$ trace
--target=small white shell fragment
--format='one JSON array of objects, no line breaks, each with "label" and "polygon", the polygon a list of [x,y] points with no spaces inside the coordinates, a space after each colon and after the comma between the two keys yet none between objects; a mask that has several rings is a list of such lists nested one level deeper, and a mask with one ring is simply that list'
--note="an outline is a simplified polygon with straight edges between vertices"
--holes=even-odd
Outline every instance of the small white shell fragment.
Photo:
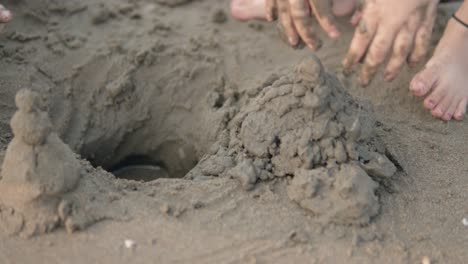
[{"label": "small white shell fragment", "polygon": [[126,239],[124,242],[124,244],[127,249],[131,249],[135,248],[137,243],[136,242],[136,241],[130,239]]},{"label": "small white shell fragment", "polygon": [[464,226],[468,226],[468,219],[467,218],[463,218],[462,221],[462,223]]},{"label": "small white shell fragment", "polygon": [[421,263],[424,264],[431,264],[431,261],[429,257],[428,256],[424,256],[422,259]]}]

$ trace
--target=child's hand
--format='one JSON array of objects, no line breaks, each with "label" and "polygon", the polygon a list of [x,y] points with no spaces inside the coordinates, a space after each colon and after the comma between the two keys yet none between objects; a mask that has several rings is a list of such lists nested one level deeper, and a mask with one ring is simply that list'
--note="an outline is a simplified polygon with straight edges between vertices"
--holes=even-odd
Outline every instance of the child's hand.
[{"label": "child's hand", "polygon": [[314,16],[329,37],[335,39],[339,37],[340,33],[335,24],[334,18],[336,13],[348,14],[353,11],[355,0],[270,0],[266,0],[267,18],[271,22],[274,18],[275,10],[278,10],[278,17],[288,39],[289,44],[292,46],[298,45],[301,38],[310,49],[317,50],[320,46],[320,40],[317,36],[314,27]]},{"label": "child's hand", "polygon": [[402,0],[364,0],[364,4],[359,24],[356,30],[347,55],[343,62],[345,71],[350,71],[359,61],[364,60],[360,75],[360,81],[362,85],[368,85],[380,66],[385,60],[388,54],[392,53],[384,74],[384,79],[389,81],[395,78],[403,65],[408,59],[411,64],[420,62],[424,58],[428,51],[433,27],[435,22],[438,0],[414,0],[410,1]]}]

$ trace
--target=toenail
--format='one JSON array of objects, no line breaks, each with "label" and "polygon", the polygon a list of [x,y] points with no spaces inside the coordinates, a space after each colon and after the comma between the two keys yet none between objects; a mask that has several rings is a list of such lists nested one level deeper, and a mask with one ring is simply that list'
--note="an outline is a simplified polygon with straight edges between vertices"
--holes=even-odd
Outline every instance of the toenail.
[{"label": "toenail", "polygon": [[456,120],[463,120],[464,119],[464,115],[462,114],[455,114],[454,117]]},{"label": "toenail", "polygon": [[443,118],[443,119],[447,121],[451,120],[452,116],[452,114],[448,113],[446,113]]},{"label": "toenail", "polygon": [[415,87],[416,91],[420,92],[424,90],[425,88],[425,86],[423,82],[419,81],[417,81],[415,85]]},{"label": "toenail", "polygon": [[435,104],[432,100],[429,100],[427,103],[427,107],[431,109],[434,108]]},{"label": "toenail", "polygon": [[443,115],[443,111],[439,108],[438,108],[434,110],[434,114],[439,117],[442,117]]}]

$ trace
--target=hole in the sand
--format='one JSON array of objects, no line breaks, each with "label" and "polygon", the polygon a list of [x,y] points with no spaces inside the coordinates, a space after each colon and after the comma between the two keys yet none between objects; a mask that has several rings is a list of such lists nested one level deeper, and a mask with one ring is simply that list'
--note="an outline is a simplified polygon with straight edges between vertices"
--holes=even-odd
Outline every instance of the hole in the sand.
[{"label": "hole in the sand", "polygon": [[136,155],[134,156],[130,156],[126,158],[116,165],[110,169],[111,173],[118,178],[125,179],[140,181],[150,181],[155,180],[161,178],[169,178],[169,174],[167,168],[162,161],[154,161],[149,157],[141,155]]},{"label": "hole in the sand", "polygon": [[188,144],[184,144],[179,141],[168,141],[163,143],[155,150],[138,155],[132,154],[128,155],[109,166],[104,168],[113,174],[118,178],[140,181],[150,181],[162,178],[183,178],[198,162],[194,147]]}]

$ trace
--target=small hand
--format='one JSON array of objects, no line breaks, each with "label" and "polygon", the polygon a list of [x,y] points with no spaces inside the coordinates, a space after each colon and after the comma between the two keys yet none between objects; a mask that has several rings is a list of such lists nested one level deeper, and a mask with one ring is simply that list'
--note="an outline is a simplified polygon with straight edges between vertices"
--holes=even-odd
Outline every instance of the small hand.
[{"label": "small hand", "polygon": [[[288,39],[288,41],[291,46],[297,46],[301,38],[307,46],[314,50],[318,49],[321,45],[321,42],[316,33],[314,27],[314,16],[330,38],[335,39],[339,37],[340,33],[336,26],[336,25],[333,13],[333,1],[329,0],[266,0],[267,18],[269,21],[273,21],[275,10],[278,10],[278,17]],[[348,0],[348,2],[354,2],[354,0]]]},{"label": "small hand", "polygon": [[412,64],[416,64],[423,60],[429,49],[431,33],[435,22],[437,4],[439,0],[417,0],[413,1],[393,0],[366,0],[363,7],[362,14],[356,16],[361,18],[360,19],[348,52],[343,62],[345,71],[350,71],[359,61],[364,60],[360,75],[360,81],[363,86],[368,85],[389,53],[392,53],[385,71],[384,76],[385,81],[391,81],[396,77],[401,68],[407,60]]}]

